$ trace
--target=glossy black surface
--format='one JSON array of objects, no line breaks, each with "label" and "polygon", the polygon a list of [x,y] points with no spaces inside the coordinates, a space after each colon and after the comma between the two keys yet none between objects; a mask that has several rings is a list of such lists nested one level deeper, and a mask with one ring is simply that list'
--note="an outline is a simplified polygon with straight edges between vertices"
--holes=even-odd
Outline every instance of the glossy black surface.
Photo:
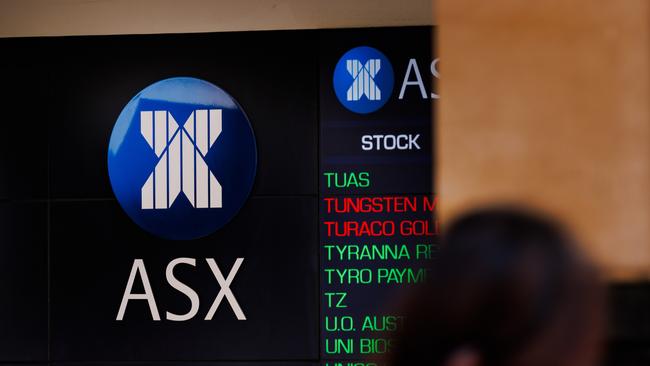
[{"label": "glossy black surface", "polygon": [[[0,39],[1,106],[5,117],[0,143],[0,232],[3,267],[0,282],[5,297],[0,304],[0,363],[10,361],[48,360],[89,362],[107,360],[318,360],[317,194],[318,190],[318,31],[278,31],[211,34]],[[192,76],[212,82],[230,93],[247,113],[256,134],[259,162],[251,198],[238,216],[221,231],[205,239],[188,242],[166,242],[148,235],[131,222],[114,200],[106,170],[107,145],[115,120],[124,106],[138,91],[156,81],[174,76]],[[179,257],[197,258],[196,270],[179,265],[177,275],[199,293],[201,304],[198,316],[188,322],[152,322],[147,307],[132,301],[122,322],[114,320],[134,258],[144,258],[163,319],[167,310],[182,314],[190,304],[185,296],[167,285],[164,271],[168,262]],[[214,258],[226,276],[236,257],[246,258],[231,288],[249,320],[237,321],[225,300],[211,321],[202,321],[219,288],[204,258]],[[48,309],[48,287],[51,283],[51,303]],[[48,253],[48,231],[51,245]]]},{"label": "glossy black surface", "polygon": [[[250,199],[236,218],[224,228],[211,236],[193,241],[166,241],[145,233],[129,220],[115,201],[54,203],[52,213],[52,359],[58,360],[301,360],[317,358],[318,350],[317,203],[315,198],[258,197]],[[133,262],[136,258],[143,259],[162,320],[154,323],[146,301],[130,301],[122,321],[115,321]],[[226,277],[238,256],[245,259],[231,287],[248,320],[238,322],[228,303],[224,300],[211,321],[203,320],[220,288],[204,259],[213,257]],[[190,303],[186,296],[169,286],[165,279],[165,269],[169,261],[179,257],[196,258],[196,267],[180,264],[174,272],[181,281],[195,289],[200,299],[199,313],[191,320],[180,322],[164,320],[166,311],[182,314],[189,310]],[[135,290],[142,292],[141,281],[137,278]]]},{"label": "glossy black surface", "polygon": [[16,203],[0,202],[0,344],[0,361],[40,361],[47,360],[48,343],[48,289],[47,266],[47,203]]},{"label": "glossy black surface", "polygon": [[186,76],[200,78],[219,86],[235,98],[248,116],[257,139],[259,162],[253,194],[317,194],[317,112],[318,74],[316,54],[315,32],[254,32],[186,35],[164,35],[113,37],[71,37],[56,40],[57,52],[51,65],[53,82],[57,84],[55,103],[57,107],[56,118],[51,121],[51,194],[53,198],[112,198],[106,165],[108,140],[114,124],[123,107],[141,90],[154,82],[171,77]]},{"label": "glossy black surface", "polygon": [[[218,362],[214,361],[204,362],[183,362],[174,361],[170,362],[165,362],[164,365],[169,366],[286,366],[315,366],[320,365],[317,363],[313,363],[297,361],[287,361],[253,362]],[[158,366],[162,364],[158,362],[78,362],[71,363],[63,362],[53,362],[52,366]]]},{"label": "glossy black surface", "polygon": [[51,80],[50,76],[51,68],[44,64],[51,53],[51,43],[43,39],[0,39],[0,106],[2,110],[2,130],[0,134],[0,199],[22,200],[27,199],[47,199],[48,179],[47,175],[48,149],[47,133],[49,124],[58,118],[59,106],[53,103],[50,86]]}]

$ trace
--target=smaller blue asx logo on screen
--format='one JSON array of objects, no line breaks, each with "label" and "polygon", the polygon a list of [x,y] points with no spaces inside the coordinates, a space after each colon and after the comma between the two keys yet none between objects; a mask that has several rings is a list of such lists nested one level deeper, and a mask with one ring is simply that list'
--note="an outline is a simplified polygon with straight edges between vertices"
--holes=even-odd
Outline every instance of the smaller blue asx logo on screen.
[{"label": "smaller blue asx logo on screen", "polygon": [[392,65],[386,56],[376,48],[364,46],[351,49],[342,56],[335,67],[333,81],[334,90],[338,99],[344,107],[353,112],[361,114],[367,114],[378,110],[387,102],[391,95],[394,83],[394,77]]},{"label": "smaller blue asx logo on screen", "polygon": [[202,237],[213,233],[232,219],[244,204],[252,188],[256,172],[257,156],[255,137],[247,117],[235,100],[222,89],[208,82],[196,78],[178,77],[158,81],[139,92],[123,109],[114,126],[109,143],[108,166],[110,181],[117,200],[132,220],[145,230],[164,239],[187,240]]}]

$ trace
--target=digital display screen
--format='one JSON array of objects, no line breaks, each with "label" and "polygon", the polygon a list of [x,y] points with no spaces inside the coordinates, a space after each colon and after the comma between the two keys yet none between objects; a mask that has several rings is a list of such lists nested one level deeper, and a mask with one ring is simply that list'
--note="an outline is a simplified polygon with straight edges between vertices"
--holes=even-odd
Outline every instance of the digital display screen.
[{"label": "digital display screen", "polygon": [[[432,38],[430,29],[332,31],[322,34],[320,48],[320,185],[319,196],[320,216],[321,360],[328,365],[362,365],[380,362],[395,341],[393,337],[408,320],[400,303],[413,286],[425,280],[430,259],[436,248],[438,229],[434,216],[437,198],[433,193],[432,176],[432,115],[435,96],[432,87]],[[365,85],[358,87],[364,95],[348,97],[345,86],[355,86],[354,73],[342,73],[341,92],[337,90],[337,71],[344,61],[349,64],[351,58],[366,66],[371,61],[380,67],[373,81],[390,67],[394,76],[391,91],[390,80],[378,80],[376,86],[386,103],[371,112],[358,114],[354,103],[372,103],[373,96]]]},{"label": "digital display screen", "polygon": [[431,27],[241,32],[201,34],[26,38],[0,39],[4,130],[0,137],[0,268],[0,362],[103,364],[141,364],[166,362],[187,366],[201,361],[217,365],[379,365],[407,318],[400,303],[409,290],[426,279],[431,257],[436,253],[439,228],[435,215],[438,200],[433,186],[435,82],[439,74]]}]

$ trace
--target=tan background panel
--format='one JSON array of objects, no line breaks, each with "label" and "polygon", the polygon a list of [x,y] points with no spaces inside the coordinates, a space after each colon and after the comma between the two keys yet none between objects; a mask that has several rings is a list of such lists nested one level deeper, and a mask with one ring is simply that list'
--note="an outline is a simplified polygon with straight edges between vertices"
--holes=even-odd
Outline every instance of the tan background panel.
[{"label": "tan background panel", "polygon": [[521,203],[557,214],[574,228],[591,255],[604,265],[611,279],[650,278],[650,95],[649,30],[650,2],[643,0],[608,1],[578,0],[529,1],[501,0],[481,2],[461,0],[440,0],[437,7],[442,77],[439,88],[441,95],[438,124],[439,169],[437,173],[442,220],[450,218],[464,208],[495,202]]},{"label": "tan background panel", "polygon": [[411,25],[432,25],[432,0],[287,0],[283,1],[263,0],[240,0],[236,1],[210,0],[0,0],[0,37],[29,36],[166,33],[228,31],[249,30],[357,27]]}]

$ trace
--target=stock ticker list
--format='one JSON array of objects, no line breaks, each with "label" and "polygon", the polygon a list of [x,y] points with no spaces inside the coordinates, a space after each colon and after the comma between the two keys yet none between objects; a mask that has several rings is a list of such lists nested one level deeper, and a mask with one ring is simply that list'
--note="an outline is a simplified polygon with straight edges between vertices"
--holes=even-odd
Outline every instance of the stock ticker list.
[{"label": "stock ticker list", "polygon": [[431,259],[437,249],[435,241],[439,229],[433,215],[437,202],[435,195],[383,195],[321,196],[321,280],[322,302],[321,306],[322,356],[324,365],[358,365],[381,364],[381,359],[393,345],[393,335],[409,321],[399,303],[412,286],[425,281]]},{"label": "stock ticker list", "polygon": [[[431,155],[429,151],[398,152],[369,155],[366,164],[355,164],[364,160],[352,155],[346,157],[336,156],[332,159],[325,146],[321,156],[321,188],[319,197],[320,221],[321,354],[322,366],[357,366],[382,365],[385,358],[397,341],[396,334],[409,320],[404,308],[410,291],[427,279],[432,259],[438,248],[439,225],[435,215],[438,199],[424,175],[431,175],[431,160],[420,155]],[[328,138],[327,129],[321,137]],[[354,154],[354,146],[350,146],[350,153]],[[347,160],[353,163],[340,163]]]}]

